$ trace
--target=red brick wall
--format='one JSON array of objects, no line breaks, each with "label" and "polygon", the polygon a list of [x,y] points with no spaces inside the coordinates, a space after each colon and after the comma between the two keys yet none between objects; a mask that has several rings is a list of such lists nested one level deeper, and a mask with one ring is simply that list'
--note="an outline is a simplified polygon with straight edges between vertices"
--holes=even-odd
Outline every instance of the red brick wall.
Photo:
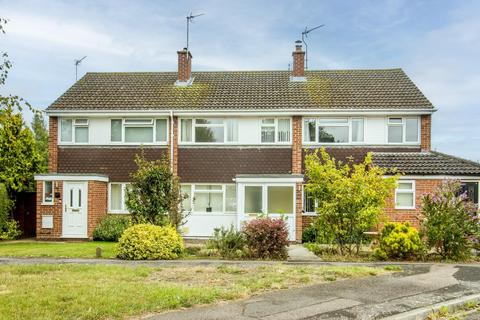
[{"label": "red brick wall", "polygon": [[421,147],[422,151],[430,151],[431,147],[431,115],[422,115],[421,118]]},{"label": "red brick wall", "polygon": [[302,201],[302,183],[296,183],[296,199],[295,218],[296,240],[300,242],[302,237],[303,224],[302,217],[303,202]]},{"label": "red brick wall", "polygon": [[292,132],[293,130],[292,139],[292,174],[301,174],[302,172],[302,117],[300,116],[293,116]]},{"label": "red brick wall", "polygon": [[49,126],[48,149],[48,172],[52,173],[53,172],[57,172],[58,153],[58,149],[57,145],[58,141],[58,117],[49,117]]},{"label": "red brick wall", "polygon": [[94,181],[89,181],[88,184],[88,229],[87,233],[89,238],[92,239],[94,229],[97,225],[101,218],[107,214],[107,195],[108,185],[106,182]]},{"label": "red brick wall", "polygon": [[[62,207],[63,187],[63,181],[54,181],[54,193],[60,193],[61,197],[60,199],[54,198],[54,205],[42,205],[43,191],[43,181],[37,181],[37,191],[36,195],[37,207],[36,217],[37,215],[36,224],[36,237],[40,239],[47,239],[60,238],[62,234]],[[42,215],[53,215],[53,229],[42,229]]]}]

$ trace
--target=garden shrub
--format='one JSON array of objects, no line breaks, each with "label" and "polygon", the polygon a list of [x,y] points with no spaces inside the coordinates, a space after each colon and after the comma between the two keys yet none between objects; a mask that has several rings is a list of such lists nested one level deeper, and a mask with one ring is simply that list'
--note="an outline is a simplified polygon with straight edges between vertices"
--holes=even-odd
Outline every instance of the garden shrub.
[{"label": "garden shrub", "polygon": [[184,249],[183,240],[174,227],[170,226],[166,226],[162,227],[150,224],[137,224],[126,229],[120,238],[117,247],[117,254],[118,258],[128,260],[149,260],[164,259],[166,260],[178,258],[182,253]]},{"label": "garden shrub", "polygon": [[311,224],[305,228],[302,233],[302,243],[313,243],[317,241],[317,230],[313,224]]},{"label": "garden shrub", "polygon": [[116,242],[120,237],[126,228],[127,229],[131,224],[131,218],[128,216],[112,215],[104,216],[93,232],[93,239],[96,241],[109,241]]},{"label": "garden shrub", "polygon": [[19,227],[19,226],[18,222],[12,219],[9,219],[0,230],[0,240],[13,240],[17,239],[21,236],[22,232]]},{"label": "garden shrub", "polygon": [[240,258],[244,256],[245,239],[243,233],[236,230],[232,224],[228,229],[223,227],[219,228],[215,228],[214,233],[212,239],[208,240],[206,246],[207,249],[213,249],[217,250],[220,255],[224,258]]},{"label": "garden shrub", "polygon": [[378,246],[374,251],[374,255],[381,260],[394,259],[411,259],[420,255],[423,250],[423,244],[419,235],[418,231],[407,223],[386,223],[381,233]]},{"label": "garden shrub", "polygon": [[477,206],[467,199],[466,193],[458,195],[461,189],[461,185],[460,181],[445,181],[431,194],[424,195],[422,201],[422,213],[424,217],[422,224],[422,231],[426,237],[428,246],[436,251],[443,259],[460,260],[465,260],[471,258],[472,249],[478,241],[480,237],[480,222],[477,210]]},{"label": "garden shrub", "polygon": [[12,216],[13,201],[9,197],[5,185],[0,183],[0,240],[13,240],[18,238],[22,233],[19,228],[18,222],[13,219]]},{"label": "garden shrub", "polygon": [[263,218],[255,219],[246,223],[243,229],[243,232],[245,236],[246,245],[249,251],[249,253],[253,258],[270,259],[287,259],[288,233],[287,226],[285,221],[281,219]]}]

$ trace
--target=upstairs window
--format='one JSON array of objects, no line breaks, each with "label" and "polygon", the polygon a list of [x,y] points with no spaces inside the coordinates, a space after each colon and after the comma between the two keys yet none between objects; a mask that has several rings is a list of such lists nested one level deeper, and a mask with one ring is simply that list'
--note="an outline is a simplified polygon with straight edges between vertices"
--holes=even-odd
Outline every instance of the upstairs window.
[{"label": "upstairs window", "polygon": [[291,128],[290,119],[265,118],[261,120],[261,143],[285,143],[290,142]]},{"label": "upstairs window", "polygon": [[344,118],[305,118],[303,121],[303,141],[306,143],[320,143],[324,144],[333,143],[350,143],[348,142],[359,143],[364,142],[364,118]]},{"label": "upstairs window", "polygon": [[418,117],[407,118],[397,117],[389,117],[387,127],[388,135],[388,143],[414,143],[419,141],[419,121]]},{"label": "upstairs window", "polygon": [[135,143],[166,143],[168,138],[168,128],[167,119],[130,119],[111,119],[111,135],[110,142],[121,142],[134,144]]},{"label": "upstairs window", "polygon": [[180,132],[181,142],[192,143],[192,142],[199,143],[230,143],[238,141],[238,123],[236,119],[210,118],[199,118],[197,119],[181,119],[181,128]]},{"label": "upstairs window", "polygon": [[89,143],[89,119],[60,119],[60,141],[67,143]]}]

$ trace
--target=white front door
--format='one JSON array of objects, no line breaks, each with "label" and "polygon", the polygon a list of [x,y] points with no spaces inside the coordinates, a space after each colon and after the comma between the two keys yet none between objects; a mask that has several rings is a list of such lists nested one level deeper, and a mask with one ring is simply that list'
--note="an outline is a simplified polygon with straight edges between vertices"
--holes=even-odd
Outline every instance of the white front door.
[{"label": "white front door", "polygon": [[63,237],[68,238],[87,238],[87,187],[86,182],[64,182],[63,210]]}]

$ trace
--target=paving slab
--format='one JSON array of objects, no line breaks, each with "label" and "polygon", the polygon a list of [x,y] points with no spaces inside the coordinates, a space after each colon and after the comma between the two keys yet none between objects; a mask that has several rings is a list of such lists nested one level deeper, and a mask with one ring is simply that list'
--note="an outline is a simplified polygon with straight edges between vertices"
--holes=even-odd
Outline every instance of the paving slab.
[{"label": "paving slab", "polygon": [[288,247],[288,256],[289,254],[288,260],[295,261],[320,261],[320,258],[300,244],[293,244]]}]

